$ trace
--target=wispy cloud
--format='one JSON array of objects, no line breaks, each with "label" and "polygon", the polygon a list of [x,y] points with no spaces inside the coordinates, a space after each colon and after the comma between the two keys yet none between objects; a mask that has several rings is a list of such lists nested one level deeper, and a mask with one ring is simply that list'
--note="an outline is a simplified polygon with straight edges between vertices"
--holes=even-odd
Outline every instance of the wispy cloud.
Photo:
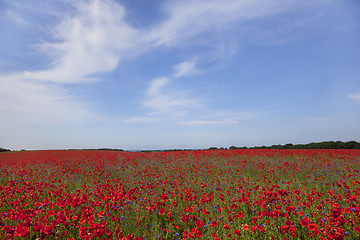
[{"label": "wispy cloud", "polygon": [[[163,47],[183,47],[191,45],[198,45],[205,46],[206,50],[198,54],[194,54],[190,60],[181,62],[174,66],[172,77],[157,78],[150,81],[149,87],[146,91],[142,105],[148,111],[146,117],[135,117],[127,119],[133,122],[140,121],[154,121],[158,119],[154,116],[180,116],[186,114],[187,110],[201,107],[203,103],[187,94],[186,89],[180,91],[171,87],[174,79],[200,72],[197,67],[203,61],[209,61],[204,56],[208,56],[209,48],[214,54],[214,59],[231,54],[236,48],[233,35],[238,38],[241,31],[246,28],[246,22],[252,20],[271,16],[291,10],[302,4],[303,1],[273,0],[246,0],[242,1],[224,0],[220,1],[212,0],[198,0],[170,1],[164,4],[163,11],[168,16],[164,20],[148,29],[136,29],[126,22],[126,10],[121,3],[111,0],[91,0],[89,1],[65,1],[67,11],[60,15],[55,13],[58,21],[52,28],[50,40],[43,40],[35,46],[50,62],[49,67],[38,71],[18,71],[11,75],[0,75],[2,86],[0,93],[0,101],[8,103],[8,110],[0,109],[2,117],[10,111],[18,119],[32,112],[40,116],[56,117],[72,119],[83,119],[93,114],[73,96],[67,92],[66,84],[79,84],[91,81],[101,81],[96,77],[98,73],[110,72],[117,68],[124,59],[134,58],[148,51]],[[19,15],[11,11],[7,13],[11,19],[19,24],[23,24],[27,22]],[[227,120],[200,120],[197,124],[224,124]],[[229,120],[229,124],[238,120]],[[355,96],[350,98],[359,99]]]},{"label": "wispy cloud", "polygon": [[[190,117],[193,119],[186,118],[188,119],[180,121],[175,122],[179,125],[187,126],[218,125],[229,126],[243,123],[244,122],[258,118],[260,114],[256,112],[252,112],[248,111],[248,112],[225,111],[219,111],[211,110],[213,111],[208,111],[207,114],[193,114],[195,115]],[[194,120],[195,117],[196,120]]]},{"label": "wispy cloud", "polygon": [[124,117],[116,119],[117,121],[125,123],[157,123],[162,121],[164,119],[158,118],[160,117],[148,116],[132,116],[130,117]]},{"label": "wispy cloud", "polygon": [[150,86],[147,91],[147,95],[152,96],[159,95],[162,87],[164,87],[169,82],[169,78],[163,77],[159,78],[157,78],[152,80]]},{"label": "wispy cloud", "polygon": [[10,125],[25,125],[38,124],[47,125],[63,123],[82,123],[90,120],[99,119],[98,115],[86,109],[86,105],[79,100],[76,100],[74,96],[69,95],[66,90],[52,84],[46,84],[29,81],[9,79],[0,77],[1,86],[0,91],[0,101],[2,104],[0,111],[0,121],[2,127]]},{"label": "wispy cloud", "polygon": [[171,87],[172,83],[174,79],[194,73],[196,70],[196,60],[191,60],[189,61],[185,61],[178,64],[173,67],[174,73],[172,74],[173,78],[169,77],[163,77],[152,79],[146,91],[145,99],[142,104],[148,111],[145,116],[135,116],[127,118],[122,118],[122,121],[129,123],[150,122],[157,122],[177,118],[185,115],[189,109],[197,108],[201,107],[201,103],[197,100],[190,97],[183,91]]},{"label": "wispy cloud", "polygon": [[348,96],[350,99],[357,103],[360,103],[360,90],[359,92],[351,94]]},{"label": "wispy cloud", "polygon": [[143,102],[143,106],[151,111],[151,115],[158,115],[179,116],[184,114],[186,110],[190,108],[199,107],[199,103],[195,100],[190,98],[184,93],[170,89],[165,87],[171,82],[170,78],[163,77],[161,78],[157,78],[152,80],[146,94],[146,100]]},{"label": "wispy cloud", "polygon": [[[52,41],[42,41],[34,47],[50,60],[50,67],[39,71],[20,71],[12,74],[0,75],[1,86],[0,95],[0,102],[4,103],[0,111],[0,117],[2,121],[10,120],[14,123],[51,123],[60,122],[64,123],[83,122],[100,117],[96,113],[92,112],[86,104],[82,103],[80,99],[68,93],[67,89],[64,84],[81,83],[100,80],[92,76],[96,73],[113,71],[124,58],[135,56],[145,50],[145,44],[138,44],[142,38],[139,32],[128,25],[125,21],[125,10],[122,5],[110,0],[96,1],[85,1],[67,2],[73,11],[67,11],[60,15],[56,15],[59,22],[52,27],[51,36]],[[19,25],[28,24],[21,16],[11,11],[7,11],[8,16]]]},{"label": "wispy cloud", "polygon": [[20,15],[15,12],[9,10],[9,11],[6,12],[6,15],[13,21],[17,24],[21,26],[29,25],[28,24],[28,22]]},{"label": "wispy cloud", "polygon": [[193,60],[187,61],[182,62],[178,64],[174,67],[174,77],[179,77],[193,74],[199,71],[196,68],[196,61],[194,58]]},{"label": "wispy cloud", "polygon": [[144,100],[142,103],[143,107],[148,110],[143,116],[139,116],[123,117],[118,119],[118,121],[129,123],[153,123],[160,122],[169,121],[170,119],[175,120],[180,117],[182,117],[187,114],[187,110],[200,107],[201,105],[198,100],[192,99],[183,92],[174,89],[169,86],[173,80],[167,77],[161,77],[152,79],[146,91],[146,95]]},{"label": "wispy cloud", "polygon": [[209,32],[217,33],[227,31],[239,31],[239,28],[234,28],[233,24],[239,21],[246,21],[258,18],[266,17],[285,12],[300,5],[300,1],[272,0],[262,1],[264,0],[249,0],[241,1],[225,0],[221,1],[211,0],[187,0],[183,1],[171,1],[165,4],[164,11],[169,16],[168,20],[153,29],[151,36],[155,39],[158,45],[164,45],[169,46],[183,43],[190,44],[185,41],[197,35]]},{"label": "wispy cloud", "polygon": [[44,42],[37,45],[38,49],[44,53],[49,59],[51,63],[51,68],[43,70],[23,73],[23,78],[61,83],[74,83],[94,80],[92,74],[111,71],[115,69],[120,61],[127,57],[133,56],[141,52],[146,48],[144,44],[139,44],[139,40],[143,39],[140,32],[128,25],[125,21],[125,10],[121,5],[109,0],[86,2],[88,1],[74,2],[73,7],[76,11],[63,17],[59,24],[54,27],[52,34],[55,41],[51,42]]}]

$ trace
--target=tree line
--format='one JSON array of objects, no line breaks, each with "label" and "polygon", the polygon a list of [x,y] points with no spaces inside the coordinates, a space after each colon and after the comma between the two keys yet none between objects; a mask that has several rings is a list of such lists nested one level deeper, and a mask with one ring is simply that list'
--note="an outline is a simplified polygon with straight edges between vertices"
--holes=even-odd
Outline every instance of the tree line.
[{"label": "tree line", "polygon": [[324,141],[322,142],[314,143],[314,142],[306,144],[293,144],[289,143],[284,145],[260,146],[250,147],[238,147],[232,146],[228,149],[360,149],[360,143],[355,141],[341,142],[343,141]]},{"label": "tree line", "polygon": [[[360,143],[355,141],[341,142],[343,141],[325,141],[321,142],[315,143],[314,142],[306,144],[292,144],[290,143],[283,145],[261,146],[247,147],[246,146],[240,147],[233,146],[229,147],[230,150],[235,149],[360,149]],[[166,151],[179,151],[192,150],[190,149],[170,149],[166,150],[141,150],[141,152],[145,152]],[[95,149],[75,149],[78,150],[98,150],[105,151],[103,150],[110,151],[124,151],[123,149],[101,148]],[[211,147],[207,150],[221,150],[228,149],[223,147],[219,148],[215,147]],[[0,148],[0,152],[7,152],[12,150]],[[74,148],[69,150],[75,150]]]},{"label": "tree line", "polygon": [[11,151],[11,150],[3,148],[0,148],[0,152],[4,152]]}]

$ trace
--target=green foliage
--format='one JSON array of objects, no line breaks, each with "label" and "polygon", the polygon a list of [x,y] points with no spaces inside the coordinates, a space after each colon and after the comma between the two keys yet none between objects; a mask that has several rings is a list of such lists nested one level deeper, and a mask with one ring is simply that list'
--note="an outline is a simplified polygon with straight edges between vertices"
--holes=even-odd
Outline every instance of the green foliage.
[{"label": "green foliage", "polygon": [[[323,141],[325,142],[314,143],[314,142],[306,144],[291,144],[291,143],[283,145],[262,146],[260,148],[259,146],[248,148],[251,149],[360,149],[360,143],[353,141],[343,142],[339,141],[333,142],[335,141]],[[228,149],[247,149],[247,147],[238,147],[232,146]]]},{"label": "green foliage", "polygon": [[215,147],[211,147],[207,150],[217,150],[219,148]]},{"label": "green foliage", "polygon": [[12,150],[1,148],[0,147],[0,152],[7,152]]}]

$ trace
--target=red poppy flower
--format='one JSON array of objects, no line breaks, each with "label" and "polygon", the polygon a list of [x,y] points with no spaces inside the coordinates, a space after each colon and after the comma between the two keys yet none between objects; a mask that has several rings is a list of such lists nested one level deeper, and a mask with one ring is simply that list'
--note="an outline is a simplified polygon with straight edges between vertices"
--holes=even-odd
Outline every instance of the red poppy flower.
[{"label": "red poppy flower", "polygon": [[17,225],[15,229],[14,237],[27,237],[29,236],[29,232],[28,228],[24,226],[24,225],[20,223],[20,224]]},{"label": "red poppy flower", "polygon": [[309,230],[313,232],[317,232],[318,230],[318,225],[314,223],[312,223],[308,225]]},{"label": "red poppy flower", "polygon": [[232,204],[231,207],[232,210],[236,210],[238,207],[238,205],[236,204]]},{"label": "red poppy flower", "polygon": [[235,235],[236,233],[236,235],[240,236],[241,233],[240,230],[236,229],[234,232]]},{"label": "red poppy flower", "polygon": [[125,238],[128,240],[132,240],[134,237],[134,235],[132,234],[129,235]]},{"label": "red poppy flower", "polygon": [[184,223],[185,223],[190,220],[189,216],[187,215],[183,215],[182,220]]},{"label": "red poppy flower", "polygon": [[204,224],[205,223],[201,220],[197,220],[199,221],[196,221],[196,226],[199,228],[203,226]]},{"label": "red poppy flower", "polygon": [[212,221],[210,225],[212,227],[216,227],[217,226],[217,222],[216,221]]},{"label": "red poppy flower", "polygon": [[237,218],[244,218],[244,215],[242,211],[240,211],[234,216]]},{"label": "red poppy flower", "polygon": [[244,230],[249,230],[249,228],[248,224],[244,224],[242,228]]},{"label": "red poppy flower", "polygon": [[209,215],[210,213],[210,211],[206,209],[202,212],[206,215]]},{"label": "red poppy flower", "polygon": [[306,217],[300,221],[300,225],[304,227],[307,227],[309,222],[309,218]]},{"label": "red poppy flower", "polygon": [[196,237],[199,238],[203,237],[202,232],[203,231],[197,230],[195,234]]}]

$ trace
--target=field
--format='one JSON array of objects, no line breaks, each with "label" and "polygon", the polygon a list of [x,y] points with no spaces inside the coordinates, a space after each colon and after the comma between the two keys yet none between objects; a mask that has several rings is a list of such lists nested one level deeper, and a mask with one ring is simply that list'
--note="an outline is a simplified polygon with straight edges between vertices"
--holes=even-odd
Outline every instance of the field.
[{"label": "field", "polygon": [[174,239],[360,239],[360,150],[213,150],[140,153],[136,152],[129,152],[58,150],[60,151],[32,151],[0,153],[0,239]]}]

